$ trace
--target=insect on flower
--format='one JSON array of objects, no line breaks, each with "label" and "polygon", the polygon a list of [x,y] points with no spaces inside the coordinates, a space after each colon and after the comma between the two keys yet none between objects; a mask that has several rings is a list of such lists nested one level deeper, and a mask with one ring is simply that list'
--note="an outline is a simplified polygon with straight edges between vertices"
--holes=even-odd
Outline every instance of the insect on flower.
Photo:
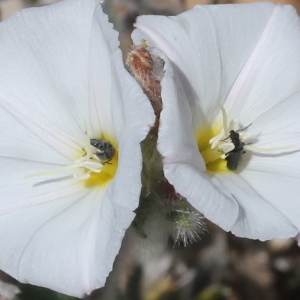
[{"label": "insect on flower", "polygon": [[233,143],[235,148],[226,154],[226,158],[225,159],[227,162],[227,168],[230,170],[236,170],[238,167],[242,159],[242,155],[246,152],[243,149],[243,148],[245,144],[244,143],[240,141],[239,134],[239,133],[231,129],[229,137],[226,139],[230,138],[232,143]]},{"label": "insect on flower", "polygon": [[234,145],[234,149],[226,153],[225,154],[225,159],[227,162],[227,168],[232,171],[237,170],[237,169],[240,164],[242,160],[242,156],[247,152],[244,149],[245,143],[240,140],[240,136],[239,132],[246,130],[251,124],[246,127],[236,131],[234,130],[230,130],[229,135],[224,141],[225,141],[230,138],[233,145]]},{"label": "insect on flower", "polygon": [[112,144],[109,142],[105,140],[99,139],[91,139],[90,141],[91,145],[97,149],[95,153],[96,156],[100,159],[101,163],[106,164],[110,162],[113,157],[115,153],[115,150]]},{"label": "insect on flower", "polygon": [[[160,48],[173,64],[164,68],[175,66],[170,77],[166,71],[162,83],[162,93],[163,109],[160,120],[158,139],[158,149],[164,159],[164,174],[177,191],[195,208],[207,218],[225,230],[242,237],[264,240],[295,237],[300,232],[299,203],[300,186],[299,173],[300,145],[300,103],[299,99],[300,65],[299,51],[300,47],[299,30],[300,19],[295,9],[291,6],[268,3],[251,3],[251,4],[215,6],[199,6],[176,17],[154,16],[142,16],[137,19],[132,39],[136,43],[146,39],[150,45]],[[239,132],[244,126],[251,123],[251,131]],[[286,78],[290,78],[287,85],[280,85]],[[169,116],[180,116],[180,122],[175,118]],[[177,91],[172,93],[172,87],[176,87]],[[180,79],[181,85],[176,79]]]},{"label": "insect on flower", "polygon": [[124,66],[117,33],[103,11],[100,0],[67,0],[45,7],[24,9],[0,23],[0,122],[0,166],[0,213],[0,269],[20,281],[48,288],[61,293],[80,298],[90,294],[93,290],[104,286],[120,248],[125,233],[135,217],[134,211],[138,208],[141,185],[142,154],[140,144],[156,120],[153,110],[147,98],[138,84],[129,74]]}]

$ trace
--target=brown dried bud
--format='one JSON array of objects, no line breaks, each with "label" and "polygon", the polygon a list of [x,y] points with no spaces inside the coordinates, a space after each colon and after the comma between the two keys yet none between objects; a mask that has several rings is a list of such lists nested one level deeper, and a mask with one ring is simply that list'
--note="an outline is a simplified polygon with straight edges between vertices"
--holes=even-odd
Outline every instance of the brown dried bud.
[{"label": "brown dried bud", "polygon": [[163,67],[163,61],[158,58],[153,58],[148,50],[148,44],[144,39],[140,45],[134,45],[128,55],[126,61],[126,63],[130,70],[132,74],[140,85],[147,96],[151,102],[158,121],[160,113],[162,109],[161,86],[160,82],[159,77],[156,73],[155,63],[155,59],[160,61],[160,63]]}]

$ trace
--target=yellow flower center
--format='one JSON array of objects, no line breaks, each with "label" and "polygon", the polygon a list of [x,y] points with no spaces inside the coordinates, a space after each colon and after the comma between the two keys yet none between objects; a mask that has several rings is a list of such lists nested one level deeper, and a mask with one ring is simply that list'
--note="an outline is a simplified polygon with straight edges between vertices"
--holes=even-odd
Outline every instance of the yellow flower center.
[{"label": "yellow flower center", "polygon": [[111,137],[107,135],[98,139],[90,139],[89,135],[86,133],[83,143],[78,143],[82,145],[78,152],[79,153],[78,158],[72,163],[63,167],[28,175],[27,178],[41,176],[55,175],[67,172],[73,172],[73,177],[84,184],[84,186],[89,188],[97,186],[102,187],[108,184],[114,177],[116,173],[118,165],[118,147],[116,141]]},{"label": "yellow flower center", "polygon": [[218,124],[214,123],[211,127],[202,128],[198,132],[196,138],[197,138],[198,148],[205,162],[207,172],[221,173],[225,172],[229,172],[227,167],[227,163],[225,159],[221,157],[224,154],[216,146],[213,150],[211,142],[210,141],[219,134],[222,129],[222,124]]},{"label": "yellow flower center", "polygon": [[238,120],[234,119],[229,122],[225,108],[220,103],[219,105],[221,111],[223,120],[213,122],[211,126],[202,128],[199,130],[196,136],[199,150],[205,162],[207,172],[222,173],[236,170],[241,162],[245,144],[244,141],[249,138],[250,134],[244,131],[252,124],[242,128]]},{"label": "yellow flower center", "polygon": [[202,128],[196,136],[197,138],[199,150],[206,164],[206,169],[208,172],[221,173],[237,170],[242,160],[242,157],[245,152],[245,142],[251,135],[246,131],[251,124],[243,128],[237,119],[233,119],[229,122],[225,108],[220,104],[219,104],[221,111],[223,120],[214,122],[211,127]]},{"label": "yellow flower center", "polygon": [[85,180],[85,186],[88,187],[101,186],[101,187],[109,183],[114,177],[116,173],[118,165],[118,150],[117,143],[113,140],[115,139],[108,137],[102,138],[102,139],[108,142],[112,145],[115,150],[115,151],[112,157],[108,162],[104,162],[100,172],[91,172],[89,178]]},{"label": "yellow flower center", "polygon": [[242,126],[237,119],[232,119],[229,123],[225,108],[221,105],[220,105],[223,121],[215,121],[209,128],[209,126],[202,128],[197,132],[196,137],[198,144],[198,148],[205,162],[207,172],[220,173],[235,171],[239,168],[239,166],[242,161],[242,157],[246,150],[255,153],[271,153],[275,151],[291,151],[296,145],[289,145],[281,147],[267,148],[261,148],[249,145],[249,143],[253,138],[247,130],[252,124],[248,124],[247,126]]}]

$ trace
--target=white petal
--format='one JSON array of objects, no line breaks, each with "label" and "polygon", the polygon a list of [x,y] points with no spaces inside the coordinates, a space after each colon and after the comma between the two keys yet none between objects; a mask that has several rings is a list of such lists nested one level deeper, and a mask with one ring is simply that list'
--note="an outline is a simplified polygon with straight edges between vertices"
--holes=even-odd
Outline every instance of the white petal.
[{"label": "white petal", "polygon": [[[300,34],[299,17],[291,6],[276,6],[270,3],[217,6],[201,6],[175,17],[155,17],[143,16],[138,19],[133,37],[135,42],[145,38],[165,52],[175,66],[175,70],[179,75],[191,107],[194,131],[205,125],[211,125],[217,113],[222,117],[218,103],[222,103],[226,108],[229,119],[239,118],[244,126],[252,124],[249,130],[259,137],[255,147],[281,147],[295,145],[294,150],[299,148],[299,111],[298,104],[300,80],[300,58],[298,54],[300,47]],[[169,145],[165,144],[159,149],[165,157],[165,174],[170,181],[200,212],[204,212],[206,217],[227,230],[231,230],[237,235],[264,240],[277,237],[286,238],[294,236],[299,232],[299,224],[296,218],[297,204],[295,195],[299,195],[296,178],[300,175],[296,162],[299,154],[292,152],[282,157],[274,154],[290,150],[278,150],[271,154],[245,154],[240,174],[217,174],[210,177],[220,193],[224,193],[224,198],[214,194],[213,205],[206,206],[200,202],[196,203],[192,193],[197,189],[205,193],[212,184],[201,179],[206,175],[200,173],[197,160],[195,169],[190,168],[191,160],[187,158],[177,162],[174,157],[182,157],[181,148],[169,138]],[[234,209],[232,224],[222,219],[230,217],[230,209],[225,205],[234,199],[239,207]],[[175,134],[166,123],[162,112],[160,132],[165,132],[165,136]],[[168,116],[168,102],[181,101],[176,97],[171,98],[167,93],[163,96],[165,115]],[[283,201],[289,192],[293,199],[284,207]],[[190,142],[191,148],[189,153],[194,157],[194,145]],[[260,171],[271,169],[262,175],[256,176]],[[271,172],[267,186],[268,190],[263,187]],[[221,204],[223,215],[216,210]],[[280,185],[279,176],[286,176]],[[291,171],[285,170],[294,163]],[[276,184],[272,187],[272,175]]]},{"label": "white petal", "polygon": [[201,171],[205,170],[204,162],[199,153],[197,145],[192,128],[192,114],[185,94],[177,74],[172,68],[168,59],[161,51],[153,49],[152,51],[154,55],[161,57],[165,61],[164,70],[164,75],[161,83],[162,89],[163,109],[161,113],[158,140],[158,149],[164,157],[164,163],[184,162]]},{"label": "white petal", "polygon": [[35,113],[35,108],[22,102],[22,98],[18,98],[8,90],[2,86],[0,89],[0,116],[1,124],[0,141],[1,145],[0,150],[0,157],[10,157],[24,160],[25,159],[34,161],[47,162],[54,164],[66,163],[73,159],[77,159],[81,149],[74,138],[63,131],[57,128],[56,124],[50,123],[43,119],[41,115]]},{"label": "white petal", "polygon": [[104,198],[102,204],[100,200],[102,196],[101,190],[95,190],[89,194],[79,194],[59,199],[12,213],[1,217],[0,222],[0,234],[2,238],[0,248],[1,253],[6,259],[1,261],[1,267],[22,282],[29,282],[38,285],[46,286],[60,292],[79,297],[89,293],[95,288],[103,285],[108,274],[111,270],[113,262],[118,251],[124,231],[130,224],[134,213],[121,209],[117,209],[110,203],[110,199]]},{"label": "white petal", "polygon": [[117,173],[114,179],[110,185],[107,191],[108,194],[113,195],[113,201],[119,205],[126,208],[130,208],[132,211],[136,209],[138,205],[141,187],[141,178],[142,158],[141,151],[139,146],[141,141],[145,138],[148,131],[140,132],[139,133],[135,130],[130,131],[132,132],[127,132],[120,141],[119,148],[119,162]]},{"label": "white petal", "polygon": [[274,8],[272,3],[257,3],[255,4],[233,5],[199,6],[176,17],[146,16],[139,17],[136,24],[137,30],[132,34],[135,42],[143,38],[148,39],[157,47],[163,50],[180,71],[180,77],[192,107],[194,120],[198,125],[211,122],[219,111],[218,103],[224,103],[229,92],[260,37]]},{"label": "white petal", "polygon": [[[154,115],[150,103],[137,84],[124,69],[116,35],[101,10],[100,1],[88,0],[68,0],[49,7],[24,10],[0,25],[0,121],[1,125],[0,172],[0,221],[1,253],[0,268],[21,281],[48,287],[66,294],[80,297],[103,285],[119,250],[124,233],[134,218],[134,211],[138,204],[141,185],[140,175],[142,163],[140,143],[145,137],[154,121]],[[71,164],[81,150],[85,132],[90,126],[93,134],[110,133],[116,138],[119,148],[119,166],[114,180],[104,189],[85,189],[84,185],[74,179],[70,171],[54,177],[24,178],[33,173],[50,170]],[[98,123],[96,113],[103,118],[103,111],[108,115]],[[102,80],[99,88],[95,87],[98,79]]]},{"label": "white petal", "polygon": [[278,148],[278,151],[269,151],[270,155],[282,152],[279,147],[286,147],[285,151],[292,152],[300,149],[300,120],[299,116],[300,108],[300,92],[299,92],[284,99],[262,114],[259,115],[253,122],[249,130],[254,137],[257,136],[257,141],[253,143],[253,147],[270,148]]},{"label": "white petal", "polygon": [[300,152],[290,154],[272,157],[273,156],[252,156],[244,159],[247,166],[244,171],[240,173],[240,176],[244,178],[250,185],[255,186],[256,190],[274,207],[284,215],[299,231],[300,227],[299,216],[299,203],[298,199],[300,191],[300,172],[298,162],[300,158]]},{"label": "white petal", "polygon": [[300,79],[300,58],[298,54],[300,47],[300,20],[298,15],[292,6],[280,5],[276,5],[255,47],[237,78],[226,100],[225,107],[227,107],[229,115],[238,118],[246,124],[250,124],[255,118],[285,99],[299,93]]},{"label": "white petal", "polygon": [[155,116],[149,100],[143,92],[139,85],[125,69],[120,49],[118,49],[117,32],[113,30],[111,24],[107,24],[107,17],[102,11],[99,6],[95,11],[92,27],[90,46],[89,69],[90,69],[89,78],[90,93],[89,106],[89,111],[93,133],[97,136],[102,134],[109,134],[113,136],[118,143],[119,149],[118,167],[116,176],[108,188],[106,193],[113,196],[113,202],[132,211],[136,209],[138,204],[141,186],[141,177],[142,159],[140,143],[148,133],[155,120]]},{"label": "white petal", "polygon": [[148,132],[150,127],[154,122],[154,115],[153,110],[148,99],[143,93],[138,84],[124,68],[121,51],[118,47],[117,33],[107,21],[107,17],[102,11],[99,6],[95,11],[95,16],[93,20],[91,34],[89,60],[89,86],[90,90],[89,105],[89,111],[94,134],[98,137],[102,133],[111,135],[117,140],[121,139],[122,134],[133,127],[136,127],[138,131]]},{"label": "white petal", "polygon": [[90,120],[92,128],[92,135],[97,136],[102,136],[103,134],[112,135],[116,138],[113,124],[112,113],[116,113],[112,109],[112,105],[114,98],[122,100],[120,96],[120,90],[116,83],[116,79],[114,67],[113,53],[118,51],[119,43],[117,37],[117,32],[112,29],[112,25],[107,22],[108,18],[102,11],[101,7],[98,7],[95,12],[91,28],[89,46],[89,57],[88,66],[89,72],[88,76],[89,92],[89,108]]},{"label": "white petal", "polygon": [[207,218],[218,225],[222,228],[227,231],[231,230],[238,219],[240,212],[239,213],[240,208],[236,200],[231,193],[226,191],[223,187],[214,186],[210,179],[207,175],[196,170],[188,166],[181,164],[168,164],[164,166],[165,176],[181,195],[187,198],[189,202]]},{"label": "white petal", "polygon": [[[163,109],[161,113],[160,124],[158,138],[158,149],[164,158],[164,174],[171,184],[175,186],[177,192],[185,196],[192,205],[197,209],[207,218],[215,222],[226,230],[230,230],[238,217],[239,209],[235,200],[230,194],[225,195],[214,187],[206,174],[202,173],[205,169],[204,162],[200,154],[193,134],[191,120],[191,112],[187,104],[186,98],[177,76],[176,72],[173,72],[167,57],[157,51],[156,54],[163,58],[165,62],[164,71],[164,76],[161,83],[162,87]],[[224,218],[227,212],[230,212],[231,218]]]},{"label": "white petal", "polygon": [[12,109],[19,108],[27,117],[31,116],[35,126],[46,127],[50,124],[56,129],[64,132],[73,137],[80,137],[83,131],[84,121],[87,117],[88,105],[88,53],[90,36],[91,20],[97,1],[81,0],[62,1],[63,2],[47,7],[22,10],[0,24],[0,74],[1,90],[0,94],[1,104],[5,105],[8,101]]},{"label": "white petal", "polygon": [[[263,189],[264,193],[260,193],[261,189],[257,189],[259,185],[262,186],[266,180],[265,180],[258,185],[256,182],[264,177],[260,176],[256,179],[252,180],[250,184],[244,180],[237,174],[232,173],[230,174],[216,174],[212,181],[218,186],[221,186],[229,192],[237,201],[240,207],[238,219],[231,230],[237,236],[263,240],[267,240],[275,238],[286,238],[295,237],[299,230],[280,208],[279,205],[274,205],[274,200],[281,199],[275,195],[279,190],[272,188],[273,182]],[[253,178],[256,176],[248,176]],[[256,183],[252,185],[253,181]],[[267,198],[264,197],[268,194]]]}]

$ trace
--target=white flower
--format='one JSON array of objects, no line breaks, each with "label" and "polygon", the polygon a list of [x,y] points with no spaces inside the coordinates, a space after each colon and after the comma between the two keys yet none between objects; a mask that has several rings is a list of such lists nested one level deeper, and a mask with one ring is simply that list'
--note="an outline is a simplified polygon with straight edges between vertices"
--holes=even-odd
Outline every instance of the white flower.
[{"label": "white flower", "polygon": [[[0,268],[20,281],[47,287],[63,293],[79,297],[90,293],[93,289],[103,286],[120,247],[123,236],[135,216],[134,211],[138,205],[141,186],[140,176],[142,161],[140,143],[145,137],[155,118],[149,102],[139,86],[124,68],[117,36],[102,9],[99,1],[89,0],[69,0],[48,7],[23,10],[0,25],[0,233]],[[96,149],[98,141],[111,149]]]},{"label": "white flower", "polygon": [[[167,178],[180,194],[186,197],[195,208],[224,229],[240,236],[262,240],[295,237],[300,230],[300,129],[300,23],[298,15],[291,6],[277,5],[270,3],[256,3],[239,5],[199,6],[176,17],[144,16],[138,18],[133,38],[137,44],[142,38],[148,40],[150,44],[161,49],[171,60],[174,70],[174,75],[164,79],[162,86],[163,109],[161,117],[158,145],[158,149],[164,157],[164,171]],[[180,79],[182,87],[176,77]]]}]

